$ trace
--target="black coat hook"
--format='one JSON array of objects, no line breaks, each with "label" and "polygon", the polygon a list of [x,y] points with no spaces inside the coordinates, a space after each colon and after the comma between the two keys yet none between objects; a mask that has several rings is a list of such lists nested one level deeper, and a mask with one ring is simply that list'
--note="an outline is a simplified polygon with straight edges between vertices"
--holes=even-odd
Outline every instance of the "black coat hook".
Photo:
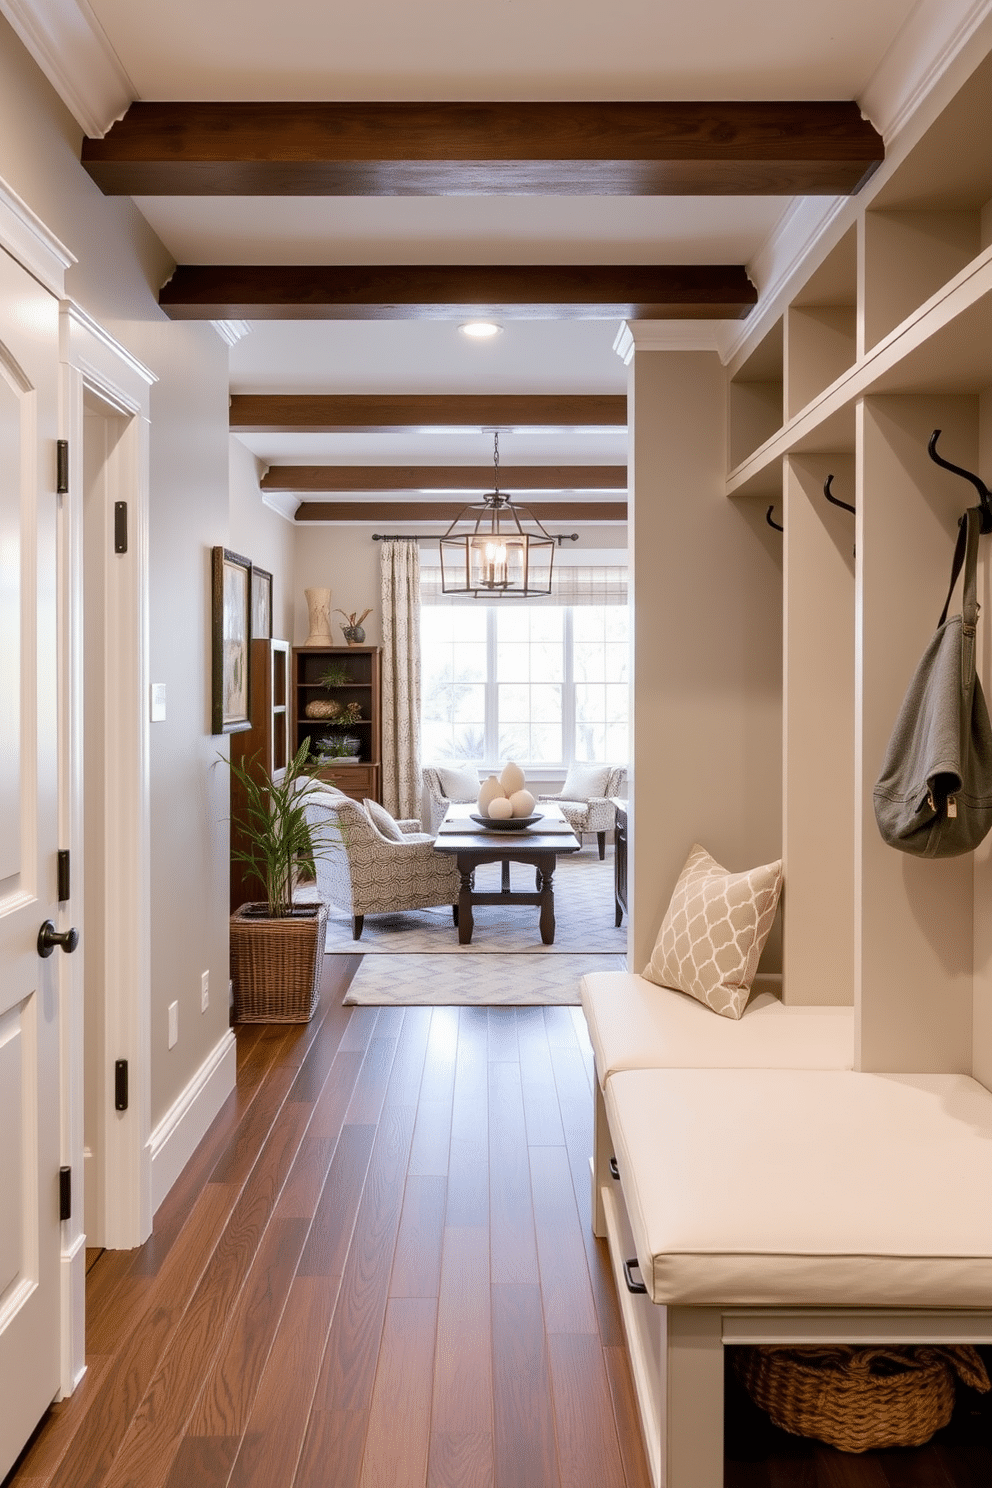
[{"label": "black coat hook", "polygon": [[853,515],[856,515],[856,508],[852,505],[838,498],[832,494],[831,487],[833,479],[833,474],[828,474],[823,487],[823,493],[826,499],[833,504],[849,512]]},{"label": "black coat hook", "polygon": [[777,531],[784,532],[784,527],[773,520],[772,514],[774,510],[774,503],[768,507],[766,514],[766,521],[768,525]]},{"label": "black coat hook", "polygon": [[928,454],[936,464],[970,482],[978,492],[981,507],[980,533],[985,534],[992,533],[992,494],[980,477],[946,460],[937,453],[936,446],[941,430],[935,428],[928,443]]}]

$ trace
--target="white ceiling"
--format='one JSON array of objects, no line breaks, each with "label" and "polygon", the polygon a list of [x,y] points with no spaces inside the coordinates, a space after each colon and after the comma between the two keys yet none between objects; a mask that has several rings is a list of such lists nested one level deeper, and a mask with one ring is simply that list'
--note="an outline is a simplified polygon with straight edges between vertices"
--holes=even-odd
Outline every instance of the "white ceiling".
[{"label": "white ceiling", "polygon": [[[988,0],[697,0],[388,0],[358,6],[299,0],[0,0],[7,14],[87,129],[95,116],[110,122],[128,96],[148,100],[468,100],[861,99],[880,129],[933,82],[932,56],[973,29]],[[137,205],[178,263],[576,263],[733,262],[747,264],[761,294],[789,204],[780,198],[500,198],[268,199],[142,197]],[[468,343],[450,323],[259,322],[230,352],[233,391],[621,392],[627,375],[612,346],[618,325],[605,322],[511,322],[493,343]],[[337,460],[354,463],[475,462],[490,458],[489,436],[412,432],[402,436],[249,435],[243,439],[264,464]],[[501,451],[506,462],[622,461],[624,435],[613,433],[506,434]]]},{"label": "white ceiling", "polygon": [[814,4],[791,0],[700,0],[611,0],[382,0],[377,4],[331,4],[321,0],[88,0],[141,99],[336,99],[340,100],[848,98],[858,97],[916,0],[819,0]]}]

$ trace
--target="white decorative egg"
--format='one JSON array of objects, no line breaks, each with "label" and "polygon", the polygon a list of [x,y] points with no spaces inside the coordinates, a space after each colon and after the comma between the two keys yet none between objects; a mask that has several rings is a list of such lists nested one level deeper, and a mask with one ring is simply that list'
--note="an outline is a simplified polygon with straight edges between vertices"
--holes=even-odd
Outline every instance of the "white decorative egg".
[{"label": "white decorative egg", "polygon": [[501,773],[499,782],[508,798],[525,787],[525,777],[520,767],[515,762],[508,762]]},{"label": "white decorative egg", "polygon": [[488,811],[489,817],[495,819],[508,819],[512,817],[513,813],[513,808],[510,800],[506,797],[501,795],[493,799],[490,803]]},{"label": "white decorative egg", "polygon": [[481,786],[477,804],[479,815],[488,815],[490,803],[495,799],[504,796],[505,793],[499,781],[495,775],[490,775]]},{"label": "white decorative egg", "polygon": [[532,814],[536,804],[534,796],[526,789],[520,789],[512,794],[509,798],[512,809],[512,816],[517,817],[526,817]]}]

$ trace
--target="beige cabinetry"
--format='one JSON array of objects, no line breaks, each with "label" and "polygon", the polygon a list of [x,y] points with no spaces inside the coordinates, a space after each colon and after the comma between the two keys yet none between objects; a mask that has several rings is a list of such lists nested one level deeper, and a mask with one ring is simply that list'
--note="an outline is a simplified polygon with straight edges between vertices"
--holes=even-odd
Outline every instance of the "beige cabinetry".
[{"label": "beige cabinetry", "polygon": [[[366,646],[329,647],[325,648],[301,646],[293,649],[293,747],[297,749],[305,737],[310,739],[312,756],[321,762],[314,773],[355,799],[381,799],[381,648]],[[342,747],[345,740],[355,741],[345,757],[322,752],[329,744]]]},{"label": "beige cabinetry", "polygon": [[[783,844],[786,878],[783,951],[784,996],[789,1002],[855,1002],[859,1068],[877,1071],[964,1072],[992,1081],[992,877],[989,844],[961,859],[922,863],[883,845],[874,820],[872,790],[899,704],[942,608],[958,519],[978,499],[972,487],[930,461],[926,443],[937,428],[943,457],[989,478],[992,442],[992,153],[987,120],[992,61],[986,58],[925,133],[886,163],[838,225],[839,237],[770,326],[757,332],[728,369],[728,496],[772,501],[783,527]],[[991,693],[992,609],[988,539],[980,549],[982,684]],[[831,474],[834,494],[856,507],[856,517],[829,504],[822,490]]]}]

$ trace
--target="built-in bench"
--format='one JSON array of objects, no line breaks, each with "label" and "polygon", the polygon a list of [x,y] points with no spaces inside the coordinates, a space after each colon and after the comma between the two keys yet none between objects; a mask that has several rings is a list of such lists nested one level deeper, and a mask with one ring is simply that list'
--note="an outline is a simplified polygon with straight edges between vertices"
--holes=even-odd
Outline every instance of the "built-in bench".
[{"label": "built-in bench", "polygon": [[597,1220],[607,1235],[621,1302],[651,1473],[657,1488],[718,1488],[723,1481],[723,1352],[725,1345],[784,1342],[992,1342],[992,1093],[964,1075],[879,1075],[851,1070],[851,1009],[791,1008],[759,995],[738,1022],[719,1017],[691,1000],[624,973],[586,977],[581,992],[596,1056],[599,1116],[594,1169]]}]

